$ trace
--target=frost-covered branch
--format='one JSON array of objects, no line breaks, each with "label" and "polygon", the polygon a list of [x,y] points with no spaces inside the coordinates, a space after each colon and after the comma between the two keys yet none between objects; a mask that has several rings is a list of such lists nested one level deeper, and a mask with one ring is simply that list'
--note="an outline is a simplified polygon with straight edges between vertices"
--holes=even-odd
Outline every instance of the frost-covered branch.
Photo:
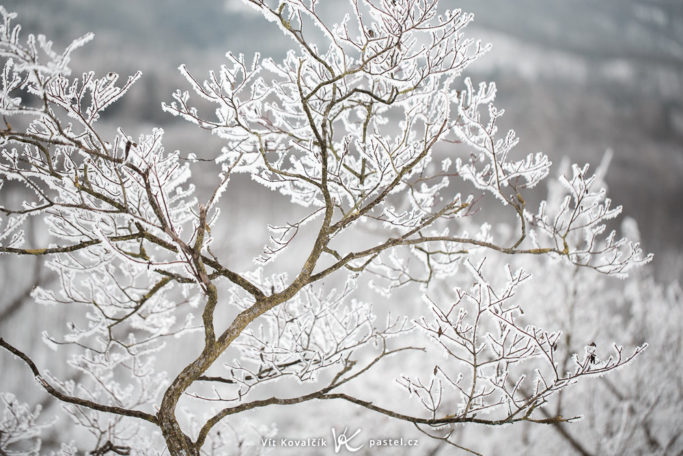
[{"label": "frost-covered branch", "polygon": [[[281,61],[228,53],[226,62],[202,81],[185,66],[179,67],[191,90],[175,92],[162,109],[220,137],[224,147],[214,157],[213,175],[198,177],[213,186],[202,201],[195,193],[195,160],[164,149],[161,128],[133,138],[120,128],[114,136],[102,133],[97,120],[142,77],[139,72],[121,81],[118,73],[71,75],[68,66],[73,52],[93,37],[87,34],[59,53],[44,36],[22,38],[13,15],[0,6],[0,54],[3,66],[0,78],[0,187],[21,189],[22,199],[0,202],[0,255],[43,255],[60,281],[31,292],[38,305],[79,308],[65,326],[43,333],[43,342],[56,351],[68,346],[75,354],[65,363],[82,375],[77,383],[41,375],[32,359],[1,338],[1,346],[24,361],[47,392],[68,405],[67,412],[96,438],[94,454],[126,451],[151,444],[127,418],[141,418],[156,427],[170,455],[199,455],[204,445],[223,445],[217,430],[230,428],[228,417],[259,407],[338,399],[419,426],[420,430],[455,445],[446,428],[453,424],[559,423],[568,420],[554,413],[537,416],[550,399],[583,377],[607,373],[629,362],[642,348],[626,353],[616,344],[610,357],[590,344],[572,358],[566,351],[560,361],[561,330],[548,330],[527,319],[514,295],[530,275],[508,266],[504,283],[484,272],[482,256],[552,258],[557,268],[578,266],[617,276],[651,259],[634,242],[606,233],[606,224],[619,214],[601,188],[601,169],[591,178],[585,165],[563,169],[547,201],[530,211],[525,193],[550,175],[551,162],[542,152],[516,157],[514,131],[499,135],[497,124],[503,111],[494,106],[495,84],[475,85],[461,74],[489,48],[463,35],[473,15],[440,7],[437,0],[350,0],[340,23],[330,24],[317,0],[246,0],[267,19],[275,24],[295,45]],[[251,264],[238,271],[213,254],[217,246],[239,251],[234,239],[218,239],[216,232],[226,220],[220,209],[236,174],[246,174],[259,184],[290,199],[286,221],[268,227],[270,235]],[[405,357],[428,341],[429,371],[400,375],[398,383],[415,401],[413,410],[397,410],[347,392],[351,382],[362,383],[372,367],[388,357]],[[428,297],[413,327],[399,312],[379,325],[375,309],[397,288],[413,285]],[[46,246],[27,245],[22,229],[33,217],[45,222],[50,238]],[[262,398],[269,385],[291,382],[302,389],[288,397]],[[514,223],[497,230],[488,223],[488,210],[507,210]],[[184,365],[157,366],[159,359],[179,359],[187,355]],[[432,364],[434,348],[445,354],[450,362]],[[208,418],[187,410],[212,407]],[[365,287],[381,293],[369,299]]]},{"label": "frost-covered branch", "polygon": [[38,383],[50,394],[62,402],[70,403],[101,411],[138,418],[154,423],[156,423],[156,417],[150,414],[134,410],[128,410],[120,407],[103,405],[87,400],[71,396],[60,391],[50,384],[41,374],[34,362],[23,352],[9,344],[4,339],[0,338],[0,346],[7,350],[27,364]]}]

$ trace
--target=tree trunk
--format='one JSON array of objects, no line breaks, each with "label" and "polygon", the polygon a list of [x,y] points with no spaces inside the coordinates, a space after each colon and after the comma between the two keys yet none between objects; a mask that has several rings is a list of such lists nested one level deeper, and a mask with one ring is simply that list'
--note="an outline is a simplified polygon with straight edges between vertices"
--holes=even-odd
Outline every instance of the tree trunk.
[{"label": "tree trunk", "polygon": [[199,456],[200,454],[199,450],[189,437],[183,433],[173,413],[162,415],[160,411],[158,416],[159,420],[159,424],[167,446],[171,456]]},{"label": "tree trunk", "polygon": [[200,456],[199,448],[182,430],[175,415],[177,405],[184,391],[204,372],[209,368],[221,352],[215,343],[206,345],[197,359],[185,367],[181,373],[176,377],[165,392],[157,415],[160,427],[171,456]]}]

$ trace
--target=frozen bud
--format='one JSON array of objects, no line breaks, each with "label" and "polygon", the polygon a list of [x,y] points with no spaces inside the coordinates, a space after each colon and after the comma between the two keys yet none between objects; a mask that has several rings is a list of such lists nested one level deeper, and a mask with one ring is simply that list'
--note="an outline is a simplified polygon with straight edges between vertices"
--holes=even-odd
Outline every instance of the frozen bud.
[{"label": "frozen bud", "polygon": [[597,362],[596,347],[597,349],[595,342],[593,342],[587,346],[585,350],[586,351],[586,355],[589,362],[589,363],[594,364]]}]

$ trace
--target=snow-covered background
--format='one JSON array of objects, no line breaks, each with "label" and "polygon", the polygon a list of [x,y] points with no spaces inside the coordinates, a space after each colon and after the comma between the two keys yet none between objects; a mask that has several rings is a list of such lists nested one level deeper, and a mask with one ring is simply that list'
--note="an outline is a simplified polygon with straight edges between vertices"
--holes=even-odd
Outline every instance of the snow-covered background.
[{"label": "snow-covered background", "polygon": [[[612,199],[638,222],[645,250],[656,253],[651,273],[660,284],[683,278],[683,134],[683,1],[671,0],[444,0],[445,4],[476,13],[474,24],[468,28],[468,36],[493,43],[493,50],[468,70],[473,80],[494,80],[500,89],[496,105],[507,110],[502,127],[515,129],[521,139],[519,154],[541,150],[557,161],[567,155],[574,161],[598,164],[608,148],[615,154],[606,179]],[[91,68],[101,73],[113,71],[126,75],[142,69],[143,78],[122,101],[109,111],[103,122],[112,131],[121,124],[132,137],[161,125],[166,131],[165,147],[208,157],[220,148],[219,141],[161,111],[160,101],[168,101],[173,90],[186,85],[176,69],[183,62],[199,76],[222,63],[226,51],[280,56],[292,45],[273,27],[236,0],[155,1],[149,0],[90,1],[86,0],[22,0],[4,2],[6,9],[16,11],[25,32],[44,33],[60,47],[86,32],[95,32],[95,41],[79,52],[72,66],[76,74]],[[45,271],[37,271],[32,259],[10,262],[3,258],[0,299],[0,334],[24,334],[22,346],[35,354],[42,343],[29,335],[49,324],[23,295],[37,275],[49,276]],[[258,247],[265,229],[254,208],[277,214],[282,200],[243,178],[231,191],[228,214],[240,229],[230,229],[231,244]],[[320,409],[265,410],[251,415],[255,424],[267,425],[274,420],[283,431],[280,435],[301,436],[328,436],[330,427],[360,422],[355,408],[340,407],[327,415],[321,431],[306,413],[320,413]],[[14,368],[12,375],[7,374],[8,355],[0,355],[0,390],[16,390],[29,374]],[[386,426],[386,433],[426,439],[410,427],[399,428],[384,418],[370,422],[375,426]],[[425,454],[437,445],[424,443],[415,454]],[[233,252],[227,259],[239,268],[240,252]],[[676,316],[680,314],[680,294],[668,301],[678,306]],[[36,356],[37,363],[49,363],[49,354]],[[683,321],[670,319],[674,334]],[[29,394],[38,393],[30,386]]]}]

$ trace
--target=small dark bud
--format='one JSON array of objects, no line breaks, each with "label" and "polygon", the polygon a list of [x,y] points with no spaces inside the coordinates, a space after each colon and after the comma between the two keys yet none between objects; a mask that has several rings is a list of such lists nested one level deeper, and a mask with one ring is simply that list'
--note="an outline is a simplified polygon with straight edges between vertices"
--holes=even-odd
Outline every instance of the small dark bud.
[{"label": "small dark bud", "polygon": [[136,143],[129,140],[127,140],[124,153],[124,160],[127,160],[128,158],[131,147],[133,146],[137,147],[137,145]]},{"label": "small dark bud", "polygon": [[588,358],[588,362],[591,364],[595,364],[597,360],[596,353],[596,344],[595,342],[591,342],[588,347],[587,354]]}]

